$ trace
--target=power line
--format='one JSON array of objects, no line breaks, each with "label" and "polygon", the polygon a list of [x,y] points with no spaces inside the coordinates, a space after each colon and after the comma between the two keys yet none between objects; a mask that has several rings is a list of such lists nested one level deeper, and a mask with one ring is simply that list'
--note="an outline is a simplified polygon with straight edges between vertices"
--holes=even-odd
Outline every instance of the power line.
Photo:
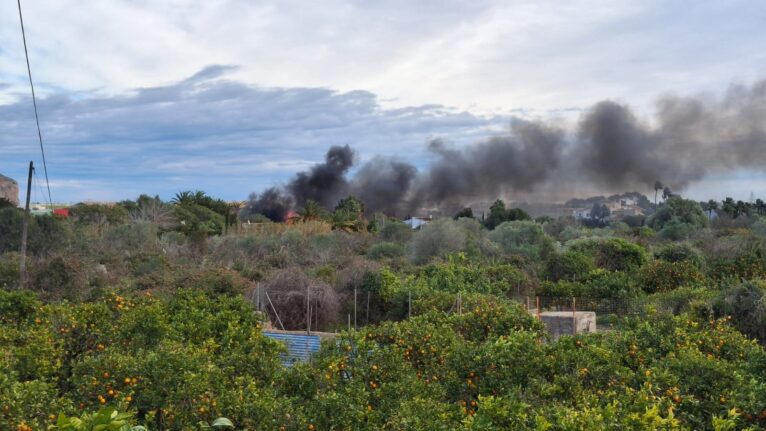
[{"label": "power line", "polygon": [[[33,180],[36,185],[37,185],[41,195],[40,195],[43,200],[45,199],[45,193],[42,187],[41,181],[39,179],[37,175],[37,170],[33,168]],[[51,210],[53,209],[51,206]]]},{"label": "power line", "polygon": [[34,87],[33,83],[25,33],[20,0],[17,0],[21,29],[22,35],[29,80],[31,89],[35,117],[40,147],[41,151],[44,170],[48,194],[48,199],[52,209],[53,206],[48,176],[47,167],[41,131]]}]

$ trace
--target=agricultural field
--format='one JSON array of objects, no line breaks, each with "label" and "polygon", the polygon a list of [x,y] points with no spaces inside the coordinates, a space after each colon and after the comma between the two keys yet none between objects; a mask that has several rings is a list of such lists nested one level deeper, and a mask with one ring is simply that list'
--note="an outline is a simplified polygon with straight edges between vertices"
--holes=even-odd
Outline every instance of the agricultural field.
[{"label": "agricultural field", "polygon": [[[289,223],[274,223],[262,217],[239,217],[220,202],[204,196],[182,195],[172,203],[145,197],[115,205],[76,205],[68,219],[44,216],[34,218],[30,228],[27,286],[19,286],[19,236],[22,212],[10,206],[0,212],[0,430],[174,430],[207,429],[269,430],[707,430],[764,429],[766,423],[766,219],[755,210],[712,218],[698,203],[672,196],[641,223],[603,223],[591,228],[569,217],[532,219],[519,210],[496,211],[483,221],[471,216],[438,218],[418,230],[380,214],[368,215],[351,200],[330,214],[304,207]],[[551,339],[540,320],[526,310],[526,297],[549,303],[574,299],[597,312],[603,331]],[[307,292],[313,330],[336,333],[308,363],[282,364],[285,347],[262,333],[278,321],[288,330],[307,329]],[[271,306],[256,307],[267,292]]]}]

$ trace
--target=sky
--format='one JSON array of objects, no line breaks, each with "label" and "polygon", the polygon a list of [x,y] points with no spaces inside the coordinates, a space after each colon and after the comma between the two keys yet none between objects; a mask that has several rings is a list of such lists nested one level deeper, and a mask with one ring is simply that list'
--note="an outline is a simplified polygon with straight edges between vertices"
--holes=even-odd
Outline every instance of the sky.
[{"label": "sky", "polygon": [[[32,72],[36,87],[53,200],[58,202],[113,201],[148,193],[168,198],[180,190],[200,189],[220,198],[242,200],[251,192],[288,181],[295,172],[320,161],[329,146],[351,144],[360,162],[379,155],[397,156],[420,167],[429,164],[428,141],[438,137],[463,147],[507,132],[514,118],[544,120],[572,128],[583,111],[602,99],[616,100],[649,117],[656,100],[665,95],[718,95],[734,84],[748,84],[766,77],[766,3],[758,0],[704,1],[489,1],[236,1],[49,1],[22,1]],[[28,161],[33,159],[44,182],[15,1],[0,2],[0,172],[23,182]],[[751,170],[717,173],[688,187],[684,194],[697,199],[766,196],[766,172]],[[45,199],[36,183],[32,200]]]}]

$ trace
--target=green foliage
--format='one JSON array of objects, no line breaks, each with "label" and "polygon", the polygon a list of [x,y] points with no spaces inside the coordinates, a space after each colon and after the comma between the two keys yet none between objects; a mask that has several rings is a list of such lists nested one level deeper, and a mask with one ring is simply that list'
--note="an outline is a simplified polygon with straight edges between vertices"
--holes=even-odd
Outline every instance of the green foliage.
[{"label": "green foliage", "polygon": [[187,235],[197,233],[208,235],[222,234],[224,223],[224,217],[218,213],[204,206],[190,203],[188,204],[178,205],[174,207],[175,217],[179,220],[180,224],[179,230]]},{"label": "green foliage", "polygon": [[644,266],[640,270],[638,277],[641,289],[648,293],[667,292],[683,286],[692,287],[697,287],[702,286],[705,280],[705,276],[693,262],[687,260],[672,262],[668,262],[660,260],[656,260]]},{"label": "green foliage", "polygon": [[473,210],[470,207],[466,207],[457,212],[453,218],[457,220],[457,219],[462,218],[474,218]]},{"label": "green foliage", "polygon": [[359,199],[354,196],[349,195],[345,198],[341,199],[335,207],[335,211],[342,211],[347,212],[353,215],[358,218],[362,218],[365,210],[365,206],[363,202]]},{"label": "green foliage", "polygon": [[[493,232],[471,218],[437,219],[416,232],[400,222],[377,216],[372,234],[366,233],[360,202],[350,197],[336,210],[335,232],[325,222],[255,225],[220,237],[231,207],[200,192],[180,193],[171,209],[183,222],[178,229],[137,213],[161,201],[146,196],[119,206],[131,209],[131,222],[110,222],[105,215],[70,220],[36,217],[30,230],[31,291],[0,291],[0,430],[124,428],[127,424],[154,430],[231,429],[234,422],[243,429],[305,430],[334,429],[382,430],[399,429],[757,429],[766,427],[766,351],[754,340],[764,341],[766,244],[749,216],[705,229],[682,215],[695,210],[671,196],[663,207],[670,217],[656,215],[654,228],[631,229],[622,224],[587,230],[572,220],[506,221],[525,216],[496,202]],[[312,288],[312,313],[322,331],[343,328],[357,289],[365,327],[328,339],[311,362],[284,367],[280,359],[285,347],[261,333],[262,318],[243,297],[254,298],[255,281],[262,281],[283,320],[305,328],[305,291]],[[593,310],[609,331],[550,339],[539,320],[508,297],[545,296],[544,308],[577,299],[578,309]],[[0,283],[14,289],[18,274],[17,240],[22,213],[13,208],[0,209],[0,244],[8,248],[0,257]],[[665,241],[692,236],[688,243]],[[363,302],[369,298],[369,320]],[[83,215],[100,213],[90,207]]]},{"label": "green foliage", "polygon": [[14,252],[7,252],[9,253],[0,254],[0,288],[9,288],[17,286],[19,282],[19,273],[20,269],[19,254]]},{"label": "green foliage", "polygon": [[621,238],[607,238],[605,239],[587,239],[573,242],[569,247],[572,250],[590,254],[594,257],[596,265],[601,268],[613,271],[624,271],[636,269],[648,261],[648,255],[645,249],[639,245]]},{"label": "green foliage", "polygon": [[655,214],[648,219],[648,225],[660,233],[664,237],[675,240],[688,237],[695,230],[707,226],[708,218],[702,210],[698,202],[687,200],[674,196],[665,201],[665,203],[657,210]]},{"label": "green foliage", "polygon": [[714,303],[713,308],[715,313],[718,317],[731,316],[732,322],[741,332],[762,341],[766,341],[766,283],[762,282],[746,282],[722,293]]},{"label": "green foliage", "polygon": [[[71,228],[66,222],[52,216],[45,215],[41,216],[31,216],[28,231],[28,253],[33,254],[43,254],[63,250],[68,244],[72,236]],[[0,254],[11,252],[16,252],[20,251],[22,227],[24,212],[16,208],[2,208],[0,212]]]},{"label": "green foliage", "polygon": [[670,263],[683,262],[688,262],[701,269],[704,265],[704,257],[695,249],[687,243],[671,243],[662,247],[654,253],[656,258]]},{"label": "green foliage", "polygon": [[488,236],[489,239],[497,244],[505,253],[520,254],[532,259],[544,259],[554,251],[554,242],[543,230],[540,224],[532,221],[509,221],[501,224],[494,229]]},{"label": "green foliage", "polygon": [[425,263],[433,258],[444,257],[461,252],[465,252],[472,255],[479,255],[486,245],[483,231],[478,221],[470,219],[460,219],[456,221],[449,219],[437,219],[421,228],[413,237],[409,244],[412,260],[417,263]]},{"label": "green foliage", "polygon": [[367,252],[367,257],[374,260],[378,260],[386,258],[391,259],[401,257],[406,253],[406,249],[402,245],[391,242],[381,242],[370,247]]},{"label": "green foliage", "polygon": [[612,272],[599,269],[592,271],[580,279],[574,280],[561,279],[556,282],[545,281],[541,285],[537,292],[538,295],[547,297],[562,298],[581,297],[595,299],[628,300],[637,297],[640,292],[633,281],[631,276],[623,272]]},{"label": "green foliage", "polygon": [[595,267],[595,260],[591,254],[573,250],[565,250],[565,251],[551,255],[547,260],[545,264],[545,276],[554,281],[564,280],[569,281],[575,281],[585,279]]},{"label": "green foliage", "polygon": [[413,234],[412,229],[406,224],[397,220],[390,219],[384,222],[380,230],[380,236],[383,240],[391,242],[404,243],[410,240]]},{"label": "green foliage", "polygon": [[128,212],[124,207],[119,205],[97,204],[92,204],[80,203],[69,208],[70,216],[78,225],[109,224],[113,225],[126,223],[128,219]]},{"label": "green foliage", "polygon": [[484,225],[489,229],[493,229],[505,222],[510,221],[518,221],[531,220],[531,217],[526,212],[519,208],[506,209],[505,202],[498,198],[490,207],[488,216],[484,221]]}]

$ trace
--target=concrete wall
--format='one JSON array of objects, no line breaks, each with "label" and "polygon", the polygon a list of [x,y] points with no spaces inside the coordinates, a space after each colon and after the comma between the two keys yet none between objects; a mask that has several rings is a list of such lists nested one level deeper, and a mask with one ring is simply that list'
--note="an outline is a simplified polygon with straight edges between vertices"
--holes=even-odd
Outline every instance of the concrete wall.
[{"label": "concrete wall", "polygon": [[14,205],[18,205],[19,201],[19,188],[17,183],[13,180],[7,177],[0,175],[0,197],[8,200],[14,204]]},{"label": "concrete wall", "polygon": [[[569,311],[556,312],[550,311],[539,314],[541,319],[554,340],[563,335],[571,335],[574,333],[591,332],[596,333],[596,316],[595,312],[582,311],[573,313]],[[573,325],[575,329],[573,332]]]}]

